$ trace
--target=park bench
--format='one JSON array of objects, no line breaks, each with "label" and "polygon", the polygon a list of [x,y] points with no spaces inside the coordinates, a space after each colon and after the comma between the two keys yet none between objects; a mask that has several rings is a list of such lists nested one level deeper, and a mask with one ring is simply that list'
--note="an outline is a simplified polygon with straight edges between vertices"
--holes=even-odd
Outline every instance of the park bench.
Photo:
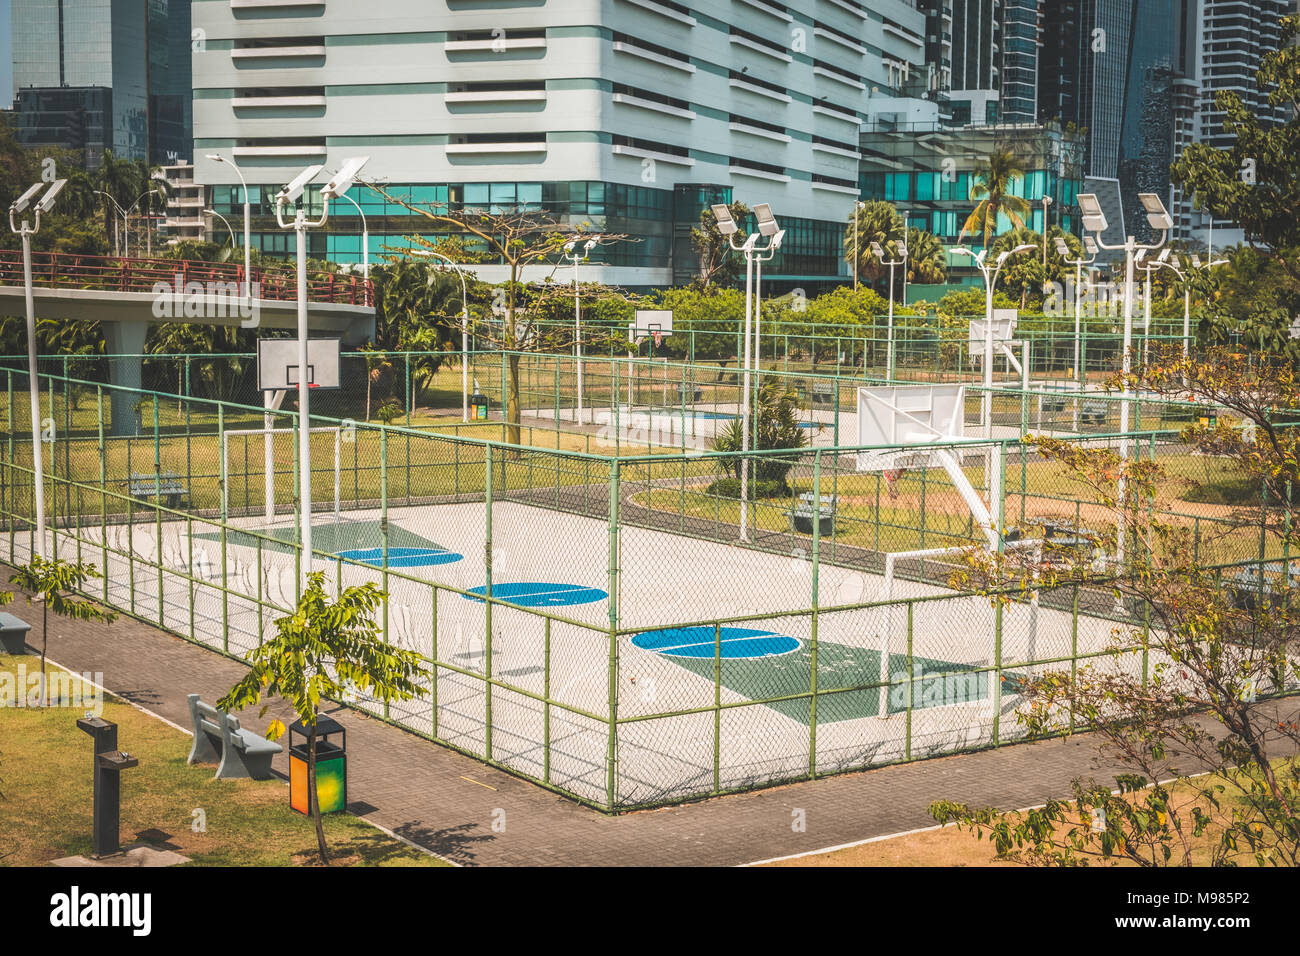
[{"label": "park bench", "polygon": [[789,517],[792,532],[810,535],[814,533],[814,518],[818,521],[820,535],[834,535],[834,521],[837,510],[837,497],[832,495],[822,495],[818,503],[817,496],[811,493],[805,493],[800,495],[796,506],[785,514]]},{"label": "park bench", "polygon": [[187,488],[180,482],[180,476],[172,472],[165,472],[161,474],[131,474],[129,481],[129,495],[134,498],[156,498],[168,508],[177,509],[188,496]]},{"label": "park bench", "polygon": [[1101,425],[1105,423],[1108,412],[1107,402],[1095,400],[1082,402],[1080,409],[1079,418],[1081,424]]},{"label": "park bench", "polygon": [[677,383],[675,387],[677,405],[689,405],[698,403],[702,401],[703,391],[699,386],[684,385]]},{"label": "park bench", "polygon": [[283,750],[281,746],[251,731],[241,729],[237,718],[201,701],[200,695],[190,694],[188,700],[194,729],[194,744],[187,760],[188,764],[220,762],[214,779],[250,778],[262,780],[271,778],[271,759]]}]

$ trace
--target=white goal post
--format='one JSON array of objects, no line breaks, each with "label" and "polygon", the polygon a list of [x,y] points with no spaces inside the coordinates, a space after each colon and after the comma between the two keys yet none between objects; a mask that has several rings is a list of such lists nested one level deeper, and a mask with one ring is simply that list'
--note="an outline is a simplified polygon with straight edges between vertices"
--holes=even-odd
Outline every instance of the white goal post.
[{"label": "white goal post", "polygon": [[[269,443],[276,434],[296,435],[298,429],[283,427],[279,428],[243,429],[224,430],[221,434],[221,462],[220,479],[222,514],[223,518],[229,514],[228,503],[229,473],[229,437],[234,436],[262,436]],[[333,476],[333,512],[336,523],[340,515],[341,473],[341,448],[343,428],[339,426],[319,426],[308,429],[312,433],[332,433],[334,437]],[[272,470],[264,467],[265,513],[266,521],[273,521],[275,517],[275,476]]]}]

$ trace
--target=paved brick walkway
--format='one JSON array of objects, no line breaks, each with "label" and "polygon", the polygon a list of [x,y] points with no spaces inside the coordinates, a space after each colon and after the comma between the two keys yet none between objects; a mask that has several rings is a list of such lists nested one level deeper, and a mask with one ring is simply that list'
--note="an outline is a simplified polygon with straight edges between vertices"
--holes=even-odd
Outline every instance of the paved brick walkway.
[{"label": "paved brick walkway", "polygon": [[[342,710],[351,755],[349,797],[357,814],[459,863],[473,865],[728,865],[792,854],[934,824],[925,807],[939,797],[1008,808],[1035,805],[1066,793],[1072,777],[1094,773],[1108,781],[1111,775],[1092,770],[1096,744],[1082,736],[888,767],[623,816],[606,816],[355,711]],[[71,670],[101,672],[108,690],[188,727],[187,692],[215,700],[241,676],[243,665],[133,619],[121,617],[111,625],[52,622],[49,656]],[[20,596],[6,609],[39,626],[39,606],[29,607]],[[791,823],[795,809],[803,810],[807,829],[795,833]],[[254,710],[242,716],[247,727],[263,727]],[[287,773],[287,758],[281,755],[276,769]]]}]

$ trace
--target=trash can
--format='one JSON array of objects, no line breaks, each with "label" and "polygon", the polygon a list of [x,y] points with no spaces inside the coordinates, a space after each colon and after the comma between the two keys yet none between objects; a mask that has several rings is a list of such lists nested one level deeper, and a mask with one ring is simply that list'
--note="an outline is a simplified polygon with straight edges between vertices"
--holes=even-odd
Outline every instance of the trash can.
[{"label": "trash can", "polygon": [[470,399],[470,416],[471,420],[476,420],[485,421],[488,417],[489,399],[484,395],[475,393]]},{"label": "trash can", "polygon": [[[325,716],[318,716],[316,723],[317,742],[316,790],[322,814],[345,810],[347,802],[347,763],[345,730],[337,721]],[[308,799],[308,729],[300,719],[289,727],[290,797],[291,808],[307,815],[310,811]],[[302,738],[298,743],[293,742],[296,735]],[[337,742],[327,739],[337,737]]]},{"label": "trash can", "polygon": [[30,629],[30,625],[26,622],[9,613],[0,613],[0,648],[4,653],[13,655],[26,654],[25,641],[26,636]]}]

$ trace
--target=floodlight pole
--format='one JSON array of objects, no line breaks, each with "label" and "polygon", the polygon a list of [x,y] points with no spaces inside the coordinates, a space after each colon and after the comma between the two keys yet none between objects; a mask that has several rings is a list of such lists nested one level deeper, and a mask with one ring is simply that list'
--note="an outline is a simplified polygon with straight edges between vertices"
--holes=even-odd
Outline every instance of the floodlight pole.
[{"label": "floodlight pole", "polygon": [[46,554],[45,538],[46,534],[42,439],[40,424],[40,402],[37,365],[35,317],[33,283],[31,260],[31,236],[40,231],[40,208],[35,209],[34,225],[29,225],[25,219],[21,226],[16,226],[14,220],[15,210],[11,205],[9,217],[11,231],[21,237],[23,257],[29,376],[30,414],[33,446],[34,502],[36,528],[35,553],[43,558]]},{"label": "floodlight pole", "polygon": [[1082,367],[1081,344],[1081,321],[1080,317],[1081,301],[1082,269],[1084,265],[1091,265],[1096,259],[1096,253],[1090,259],[1084,259],[1072,260],[1067,257],[1061,257],[1066,264],[1072,264],[1076,266],[1076,274],[1074,312],[1074,366],[1077,390],[1082,392],[1084,388],[1084,380]]},{"label": "floodlight pole", "polygon": [[457,274],[462,286],[462,415],[464,423],[468,423],[468,397],[469,393],[468,376],[469,339],[468,332],[469,321],[468,312],[467,287],[464,273],[459,264],[443,254],[428,250],[412,250],[412,254],[436,258],[448,264]]},{"label": "floodlight pole", "polygon": [[894,376],[894,301],[893,297],[894,281],[894,266],[904,264],[904,281],[906,277],[906,267],[907,257],[903,256],[899,259],[881,263],[889,267],[889,298],[888,307],[887,332],[886,379],[892,383]]},{"label": "floodlight pole", "polygon": [[277,224],[282,228],[294,228],[296,237],[297,298],[298,394],[299,405],[298,418],[299,519],[302,547],[300,589],[305,590],[307,576],[311,570],[313,552],[312,541],[311,510],[312,501],[310,439],[307,279],[307,229],[323,227],[328,219],[328,200],[322,200],[322,213],[319,221],[308,221],[303,208],[295,209],[293,223],[284,222],[283,212],[287,199],[278,199],[276,205]]}]

